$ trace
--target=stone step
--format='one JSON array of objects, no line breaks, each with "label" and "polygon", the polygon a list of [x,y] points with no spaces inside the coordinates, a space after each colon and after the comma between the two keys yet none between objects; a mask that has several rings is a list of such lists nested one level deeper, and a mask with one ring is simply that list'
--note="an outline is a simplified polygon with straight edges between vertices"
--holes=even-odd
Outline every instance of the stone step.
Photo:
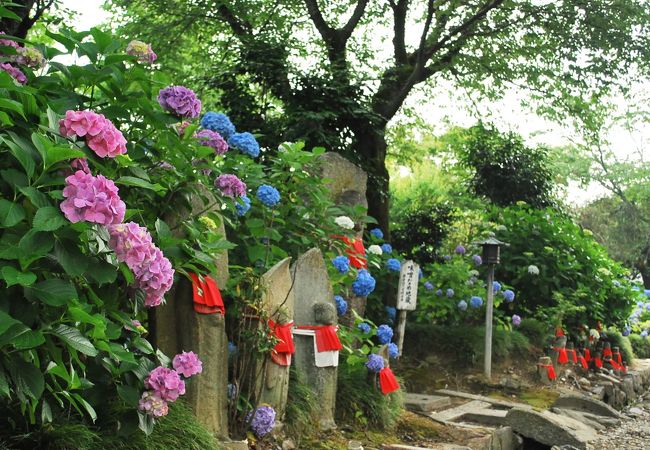
[{"label": "stone step", "polygon": [[452,400],[447,396],[428,395],[412,393],[406,393],[404,396],[404,405],[406,409],[418,412],[430,412],[441,409],[450,405]]},{"label": "stone step", "polygon": [[430,447],[419,447],[407,445],[399,444],[383,444],[381,448],[383,450],[473,450],[469,447],[455,444],[447,443],[437,443]]},{"label": "stone step", "polygon": [[428,416],[435,420],[444,423],[453,421],[471,412],[475,412],[479,410],[483,410],[489,408],[491,404],[481,401],[474,400],[456,407],[432,413]]},{"label": "stone step", "polygon": [[587,443],[596,439],[597,435],[596,430],[575,419],[547,411],[535,411],[531,409],[513,408],[507,413],[506,422],[515,432],[523,436],[548,446],[559,445],[571,445],[580,450],[587,450]]},{"label": "stone step", "polygon": [[469,412],[462,416],[456,420],[468,421],[481,424],[482,425],[498,427],[497,426],[505,425],[505,420],[508,410],[483,409]]},{"label": "stone step", "polygon": [[521,407],[528,407],[524,404],[510,402],[479,395],[471,394],[459,391],[449,390],[447,389],[435,390],[436,394],[444,395],[452,397],[456,397],[485,402],[494,405],[506,408]]}]

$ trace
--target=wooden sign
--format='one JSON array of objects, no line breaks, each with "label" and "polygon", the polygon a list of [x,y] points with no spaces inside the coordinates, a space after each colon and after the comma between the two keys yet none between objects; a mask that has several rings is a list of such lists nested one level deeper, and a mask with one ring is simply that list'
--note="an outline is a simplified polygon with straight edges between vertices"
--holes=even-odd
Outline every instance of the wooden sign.
[{"label": "wooden sign", "polygon": [[419,265],[412,261],[405,261],[401,267],[396,308],[400,310],[412,311],[416,309],[418,283],[419,277]]}]

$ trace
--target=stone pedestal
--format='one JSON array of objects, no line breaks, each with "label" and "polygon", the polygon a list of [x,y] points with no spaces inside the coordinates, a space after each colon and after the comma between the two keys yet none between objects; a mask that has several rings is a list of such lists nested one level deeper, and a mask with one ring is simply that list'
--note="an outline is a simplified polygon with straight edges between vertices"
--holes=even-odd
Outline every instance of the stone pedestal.
[{"label": "stone pedestal", "polygon": [[[263,284],[265,291],[265,298],[264,307],[270,314],[271,319],[276,323],[283,324],[289,323],[293,320],[294,296],[292,285],[292,280],[289,270],[291,258],[287,258],[274,265],[263,277]],[[265,371],[260,389],[260,404],[269,404],[276,410],[276,420],[282,420],[286,407],[289,384],[289,375],[290,365],[278,365],[271,356],[267,356],[267,360],[265,364]]]},{"label": "stone pedestal", "polygon": [[[335,325],[337,316],[331,286],[323,256],[319,249],[312,249],[299,257],[291,268],[291,272],[294,282],[294,321],[296,326],[318,326],[331,324]],[[298,371],[303,374],[306,381],[315,393],[319,407],[316,412],[316,418],[321,429],[325,430],[335,428],[334,418],[336,394],[337,366],[321,367],[316,367],[315,361],[316,357],[314,341],[314,337],[309,335],[294,334],[294,339],[296,350],[293,363]]]}]

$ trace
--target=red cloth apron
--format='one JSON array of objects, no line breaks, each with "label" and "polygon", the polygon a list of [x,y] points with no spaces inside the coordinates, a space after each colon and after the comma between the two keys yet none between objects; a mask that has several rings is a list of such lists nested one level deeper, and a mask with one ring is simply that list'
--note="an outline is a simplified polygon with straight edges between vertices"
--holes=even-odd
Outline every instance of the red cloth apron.
[{"label": "red cloth apron", "polygon": [[195,312],[202,314],[210,314],[219,313],[225,316],[225,307],[216,281],[208,275],[204,275],[201,277],[194,273],[189,273],[192,280],[193,296],[193,305]]},{"label": "red cloth apron", "polygon": [[587,370],[588,369],[588,365],[587,361],[584,356],[581,356],[578,358],[581,365],[583,369]]},{"label": "red cloth apron", "polygon": [[326,325],[324,326],[297,326],[296,329],[314,330],[315,334],[316,344],[318,352],[333,351],[342,350],[342,345],[337,335],[335,326],[331,325]]},{"label": "red cloth apron", "polygon": [[386,367],[379,372],[379,377],[381,390],[383,395],[386,395],[400,388],[400,387],[393,373],[390,368]]},{"label": "red cloth apron", "polygon": [[567,364],[569,361],[567,353],[567,350],[564,348],[554,348],[554,350],[558,352],[558,363],[561,364]]},{"label": "red cloth apron", "polygon": [[291,355],[295,353],[295,349],[291,329],[293,325],[293,321],[287,323],[283,325],[280,325],[269,319],[268,323],[270,328],[274,335],[279,341],[272,350],[271,355],[272,360],[277,364],[281,366],[289,366],[291,363]]},{"label": "red cloth apron", "polygon": [[591,359],[590,349],[586,348],[584,351],[584,357],[587,362],[590,362],[592,358]]},{"label": "red cloth apron", "polygon": [[576,364],[578,363],[577,354],[576,350],[574,349],[570,350],[566,350],[568,351],[566,352],[571,354],[571,361],[574,363],[572,364]]},{"label": "red cloth apron", "polygon": [[553,365],[544,365],[540,364],[539,366],[547,369],[547,375],[549,379],[550,380],[555,380],[556,378],[556,374]]},{"label": "red cloth apron", "polygon": [[598,368],[602,368],[603,364],[602,363],[602,359],[597,357],[595,359],[594,357],[595,366]]},{"label": "red cloth apron", "polygon": [[611,348],[606,348],[603,350],[603,354],[602,356],[603,358],[612,357],[613,355]]}]

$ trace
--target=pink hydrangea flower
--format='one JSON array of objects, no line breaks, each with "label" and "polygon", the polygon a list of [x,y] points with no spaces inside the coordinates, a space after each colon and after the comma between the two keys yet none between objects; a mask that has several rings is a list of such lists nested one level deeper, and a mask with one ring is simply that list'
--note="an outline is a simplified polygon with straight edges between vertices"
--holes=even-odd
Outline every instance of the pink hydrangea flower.
[{"label": "pink hydrangea flower", "polygon": [[160,417],[168,415],[168,403],[159,396],[156,392],[152,391],[144,391],[139,402],[139,410],[143,411],[155,417]]},{"label": "pink hydrangea flower", "polygon": [[65,117],[59,121],[60,131],[61,135],[68,137],[85,137],[88,145],[99,157],[113,157],[127,152],[126,145],[126,140],[121,132],[107,119],[102,115],[89,110],[79,111],[68,110]]},{"label": "pink hydrangea flower", "polygon": [[36,68],[42,67],[45,63],[45,59],[42,53],[38,50],[34,48],[30,47],[21,47],[17,48],[17,52],[18,56],[14,60],[19,64],[25,65],[29,67]]},{"label": "pink hydrangea flower", "polygon": [[221,192],[224,196],[233,197],[241,197],[245,195],[247,190],[246,184],[242,181],[236,176],[231,174],[221,174],[215,181],[215,185]]},{"label": "pink hydrangea flower", "polygon": [[175,128],[179,136],[182,137],[184,136],[186,128],[191,124],[189,121],[182,121],[182,122],[176,125]]},{"label": "pink hydrangea flower", "polygon": [[126,53],[133,56],[136,56],[138,60],[143,63],[153,63],[157,59],[157,55],[153,51],[151,45],[138,40],[133,40],[129,42],[126,48]]},{"label": "pink hydrangea flower", "polygon": [[[11,47],[17,49],[21,47],[19,43],[15,41],[8,39],[0,39],[0,46],[4,46]],[[6,35],[6,33],[2,31],[0,31],[0,36],[2,35]]]},{"label": "pink hydrangea flower", "polygon": [[213,148],[216,154],[220,155],[226,153],[229,148],[228,144],[219,133],[208,129],[204,129],[195,134],[195,137],[200,140],[201,145],[207,146]]},{"label": "pink hydrangea flower", "polygon": [[76,158],[71,161],[70,165],[72,169],[76,170],[80,170],[86,173],[90,173],[90,169],[86,158]]},{"label": "pink hydrangea flower", "polygon": [[144,380],[145,387],[154,391],[154,394],[163,400],[168,401],[175,401],[181,395],[185,394],[185,384],[176,371],[165,367],[159,366],[151,371]]},{"label": "pink hydrangea flower", "polygon": [[175,370],[186,378],[190,377],[194,375],[202,372],[202,363],[194,352],[183,352],[176,355],[173,359],[172,365]]},{"label": "pink hydrangea flower", "polygon": [[86,221],[103,225],[117,224],[123,221],[126,207],[123,201],[119,198],[118,190],[113,181],[108,179],[101,175],[96,176],[79,170],[65,179],[66,186],[63,190],[63,195],[66,199],[61,203],[60,208],[67,219],[74,223],[81,221]]},{"label": "pink hydrangea flower", "polygon": [[134,274],[137,287],[145,292],[145,306],[150,307],[158,306],[162,303],[165,293],[172,287],[174,271],[169,260],[163,254],[153,243],[151,236],[147,229],[133,222],[109,226],[109,245],[116,253],[118,260],[127,264]]},{"label": "pink hydrangea flower", "polygon": [[23,85],[27,83],[27,79],[24,73],[19,69],[15,67],[8,63],[0,63],[0,70],[7,72],[11,76],[19,83]]}]

